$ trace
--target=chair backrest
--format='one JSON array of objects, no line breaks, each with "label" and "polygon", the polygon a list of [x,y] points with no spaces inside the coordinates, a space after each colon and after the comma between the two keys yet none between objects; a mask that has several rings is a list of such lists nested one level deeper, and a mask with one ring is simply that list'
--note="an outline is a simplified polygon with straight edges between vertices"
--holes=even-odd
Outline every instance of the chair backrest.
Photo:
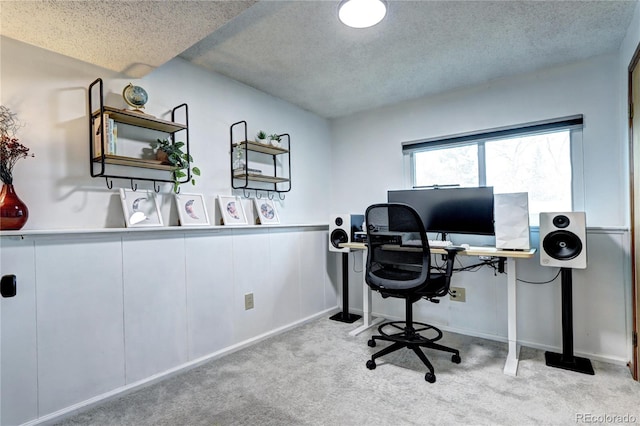
[{"label": "chair backrest", "polygon": [[[375,204],[368,207],[365,214],[368,247],[365,277],[367,283],[372,289],[383,292],[396,293],[412,292],[426,284],[429,280],[431,256],[428,241],[422,220],[418,213],[409,205],[398,203],[387,203],[385,204]],[[418,241],[417,245],[409,247],[398,243],[407,240]]]}]

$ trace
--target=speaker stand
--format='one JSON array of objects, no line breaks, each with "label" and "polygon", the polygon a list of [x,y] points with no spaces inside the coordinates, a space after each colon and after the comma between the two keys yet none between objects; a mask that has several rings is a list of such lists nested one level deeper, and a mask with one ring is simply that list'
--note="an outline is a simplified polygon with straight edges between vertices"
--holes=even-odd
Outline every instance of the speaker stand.
[{"label": "speaker stand", "polygon": [[546,365],[586,374],[595,375],[590,359],[574,356],[573,351],[573,323],[572,300],[572,270],[569,268],[561,268],[562,318],[562,330],[563,350],[562,354],[547,351],[545,354]]},{"label": "speaker stand", "polygon": [[352,314],[348,313],[349,301],[348,303],[349,295],[348,274],[349,270],[348,265],[348,252],[342,252],[342,298],[343,302],[342,304],[343,310],[329,318],[332,320],[348,323],[352,323],[356,321],[362,317],[360,315]]}]

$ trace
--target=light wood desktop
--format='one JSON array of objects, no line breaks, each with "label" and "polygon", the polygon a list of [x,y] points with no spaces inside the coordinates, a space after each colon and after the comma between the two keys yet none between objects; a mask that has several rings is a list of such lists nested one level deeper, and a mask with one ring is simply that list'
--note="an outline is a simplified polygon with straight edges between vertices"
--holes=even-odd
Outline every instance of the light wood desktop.
[{"label": "light wood desktop", "polygon": [[[458,255],[471,256],[492,256],[506,259],[508,272],[507,277],[508,345],[508,354],[503,372],[514,377],[517,373],[520,347],[517,342],[516,287],[516,279],[517,275],[516,264],[516,259],[528,259],[534,256],[536,249],[522,250],[503,250],[492,247],[471,247],[458,253]],[[363,270],[363,325],[350,332],[351,335],[356,335],[384,321],[384,318],[372,318],[371,311],[371,291],[365,280],[365,274]],[[342,243],[340,247],[361,251],[363,259],[363,265],[366,265],[366,252],[367,246],[363,243]],[[438,248],[431,248],[431,254],[446,254],[445,250]]]}]

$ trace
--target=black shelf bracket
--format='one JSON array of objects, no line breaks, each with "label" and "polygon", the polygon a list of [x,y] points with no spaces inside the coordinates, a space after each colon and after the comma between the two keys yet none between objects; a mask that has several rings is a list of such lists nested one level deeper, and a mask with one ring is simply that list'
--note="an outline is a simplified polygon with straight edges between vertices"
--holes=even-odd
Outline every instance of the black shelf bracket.
[{"label": "black shelf bracket", "polygon": [[[184,131],[186,152],[190,158],[189,129],[189,115],[188,106],[185,102],[171,109],[171,122],[142,114],[138,116],[127,111],[104,105],[104,86],[102,78],[98,78],[88,86],[89,164],[91,178],[104,177],[108,189],[113,189],[113,179],[119,179],[130,180],[131,190],[136,191],[138,187],[136,181],[144,181],[153,182],[154,192],[160,192],[159,182],[174,183],[175,173],[166,169],[148,168],[174,174],[170,178],[152,177],[141,177],[142,173],[132,173],[125,175],[120,175],[107,173],[106,163],[121,167],[129,167],[131,171],[140,166],[115,162],[105,154],[106,143],[104,130],[98,134],[93,134],[95,120],[100,119],[106,114],[113,115],[115,121],[131,126],[167,133],[172,142],[176,143],[176,134]],[[185,179],[178,183],[185,183],[191,181],[192,175],[189,161]],[[96,156],[96,144],[102,146],[100,155]],[[181,123],[176,121],[179,116]]]},{"label": "black shelf bracket", "polygon": [[[273,200],[277,192],[281,201],[285,199],[282,194],[291,191],[291,159],[290,154],[291,150],[290,137],[288,133],[279,134],[283,147],[275,147],[267,145],[262,145],[248,139],[248,126],[246,121],[242,120],[232,124],[230,128],[230,177],[232,189],[242,189],[244,198],[250,198],[251,191],[255,191],[255,196],[258,200],[265,196]],[[234,170],[234,164],[237,152],[239,156],[238,159],[243,159],[245,167],[248,170],[249,152],[265,159],[271,159],[263,164],[269,164],[273,174],[251,174],[246,170],[238,176]],[[240,154],[237,150],[245,151]]]}]

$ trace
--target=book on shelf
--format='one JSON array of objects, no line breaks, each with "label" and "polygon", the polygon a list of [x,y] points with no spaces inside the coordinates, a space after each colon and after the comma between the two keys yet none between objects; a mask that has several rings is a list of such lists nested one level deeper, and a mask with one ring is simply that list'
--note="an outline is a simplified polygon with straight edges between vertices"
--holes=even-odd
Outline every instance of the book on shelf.
[{"label": "book on shelf", "polygon": [[94,119],[93,126],[93,135],[94,157],[100,157],[103,150],[102,137],[104,131],[104,150],[105,155],[116,154],[117,132],[117,125],[115,121],[108,116],[110,115],[106,113],[101,117],[99,116]]},{"label": "book on shelf", "polygon": [[102,116],[97,116],[93,121],[92,137],[93,145],[93,149],[94,157],[98,157],[102,155]]},{"label": "book on shelf", "polygon": [[109,119],[110,128],[109,137],[109,148],[107,154],[113,154],[113,155],[117,154],[117,124],[113,119]]}]

